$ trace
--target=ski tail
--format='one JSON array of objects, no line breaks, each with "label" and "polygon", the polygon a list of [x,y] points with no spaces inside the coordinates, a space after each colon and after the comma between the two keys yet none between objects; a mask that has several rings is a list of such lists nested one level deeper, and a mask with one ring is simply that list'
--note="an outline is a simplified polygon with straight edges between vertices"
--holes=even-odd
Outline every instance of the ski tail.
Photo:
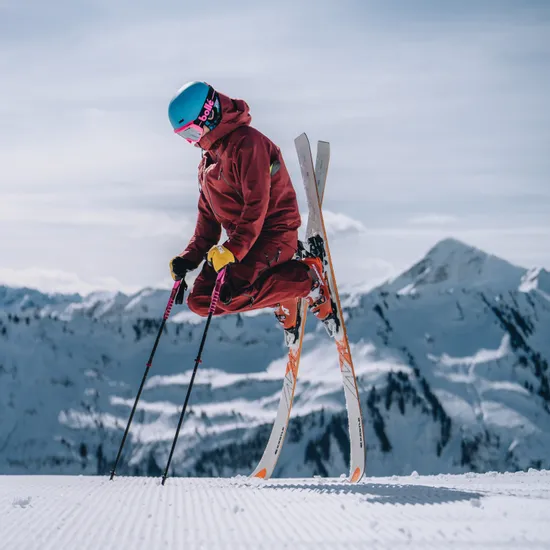
[{"label": "ski tail", "polygon": [[305,301],[301,299],[298,305],[301,325],[299,328],[299,337],[296,343],[288,347],[288,351],[286,369],[279,403],[276,416],[271,433],[263,454],[258,464],[250,476],[265,479],[270,478],[274,470],[281,452],[287,430],[293,402],[298,373],[299,363],[302,349],[302,345],[305,326]]}]

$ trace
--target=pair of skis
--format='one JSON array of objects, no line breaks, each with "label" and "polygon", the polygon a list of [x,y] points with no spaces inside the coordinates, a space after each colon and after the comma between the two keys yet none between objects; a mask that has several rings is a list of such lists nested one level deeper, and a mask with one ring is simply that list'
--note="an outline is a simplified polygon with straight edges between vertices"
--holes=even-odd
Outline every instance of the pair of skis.
[{"label": "pair of skis", "polygon": [[[295,142],[308,204],[309,214],[306,235],[306,246],[312,254],[321,258],[333,302],[334,317],[326,327],[335,341],[343,383],[347,411],[350,440],[350,466],[349,481],[355,483],[361,479],[365,470],[365,452],[364,429],[358,388],[356,379],[340,301],[330,254],[321,206],[323,199],[330,157],[330,144],[319,140],[315,168],[307,134],[301,134]],[[307,306],[305,299],[301,299],[298,305],[299,325],[297,339],[287,339],[288,358],[281,396],[274,425],[261,460],[253,472],[252,477],[270,479],[280,454],[288,426],[295,390],[306,322]]]}]

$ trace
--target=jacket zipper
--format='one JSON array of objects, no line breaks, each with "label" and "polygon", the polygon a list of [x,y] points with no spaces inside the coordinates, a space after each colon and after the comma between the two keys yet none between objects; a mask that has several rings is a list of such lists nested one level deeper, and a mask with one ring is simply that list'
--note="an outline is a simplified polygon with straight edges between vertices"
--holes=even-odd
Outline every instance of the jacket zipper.
[{"label": "jacket zipper", "polygon": [[226,184],[238,194],[239,198],[243,198],[242,194],[237,187],[229,182],[225,176],[223,172],[223,169],[220,169],[220,174],[218,178],[219,179],[221,178]]},{"label": "jacket zipper", "polygon": [[[221,219],[214,208],[213,203],[210,192],[209,192],[208,188],[206,172],[208,167],[205,162],[202,172],[202,177],[204,181],[200,183],[202,189],[204,188],[213,213],[218,223],[222,224]],[[202,157],[204,158],[206,152],[202,151]],[[216,153],[217,160],[220,161],[218,156]]]},{"label": "jacket zipper", "polygon": [[201,186],[205,191],[208,197],[208,200],[213,213],[217,221],[221,224],[221,219],[218,215],[214,208],[213,203],[210,192],[209,192],[208,188],[207,179],[205,174],[205,170],[203,170],[203,174],[204,182]]}]

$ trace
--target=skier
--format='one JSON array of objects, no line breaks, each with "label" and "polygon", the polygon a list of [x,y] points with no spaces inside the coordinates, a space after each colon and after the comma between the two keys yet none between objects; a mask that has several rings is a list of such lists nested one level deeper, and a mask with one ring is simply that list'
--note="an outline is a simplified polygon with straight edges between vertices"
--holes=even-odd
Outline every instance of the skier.
[{"label": "skier", "polygon": [[[190,82],[181,88],[169,104],[168,114],[175,133],[203,150],[198,169],[199,189],[198,216],[194,233],[186,249],[169,262],[172,278],[183,280],[175,303],[181,304],[187,285],[184,280],[188,272],[197,268],[206,256],[206,261],[187,299],[189,309],[201,316],[207,316],[217,272],[227,267],[227,279],[222,289],[216,315],[245,311],[259,308],[274,307],[276,316],[287,334],[297,338],[299,299],[305,297],[313,314],[325,322],[333,312],[328,286],[323,276],[322,264],[320,258],[310,257],[301,260],[293,259],[298,249],[298,231],[301,221],[295,191],[278,147],[251,125],[251,117],[247,103],[239,99],[231,99],[204,82]],[[228,238],[220,244],[222,226]]]}]

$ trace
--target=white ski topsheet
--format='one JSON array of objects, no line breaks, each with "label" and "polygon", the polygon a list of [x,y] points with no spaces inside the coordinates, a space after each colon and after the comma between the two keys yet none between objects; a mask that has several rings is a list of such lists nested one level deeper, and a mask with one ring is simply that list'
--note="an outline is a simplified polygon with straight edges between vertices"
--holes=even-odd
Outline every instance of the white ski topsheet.
[{"label": "white ski topsheet", "polygon": [[[304,324],[302,324],[299,341],[295,344],[288,348],[288,354],[287,365],[282,387],[281,394],[276,416],[269,439],[263,454],[258,464],[250,476],[265,479],[270,479],[280,455],[287,429],[292,406],[298,371],[299,361],[301,350],[301,342],[303,338],[304,330]],[[302,311],[306,308],[302,307]]]},{"label": "white ski topsheet", "polygon": [[[270,478],[278,461],[288,426],[297,379],[303,338],[305,330],[307,311],[307,303],[301,299],[300,307],[302,323],[298,342],[289,347],[287,363],[281,394],[276,416],[269,439],[263,454],[258,464],[250,476],[265,479]],[[316,164],[317,184],[321,201],[324,193],[330,157],[330,145],[326,142],[319,142],[318,147]],[[308,222],[306,234],[310,234],[312,222],[308,216]]]},{"label": "white ski topsheet", "polygon": [[350,446],[350,481],[355,482],[359,481],[365,472],[365,448],[363,418],[361,410],[359,393],[348,340],[330,253],[321,207],[321,196],[318,192],[309,141],[306,134],[300,134],[295,141],[297,151],[308,203],[309,214],[307,238],[319,234],[323,239],[326,252],[326,266],[332,298],[336,302],[340,321],[340,329],[335,337],[339,363],[342,375],[349,424]]},{"label": "white ski topsheet", "polygon": [[106,477],[62,476],[0,476],[0,549],[5,550],[170,550],[174,549],[235,550],[272,550],[286,548],[294,550],[364,549],[473,550],[537,550],[550,548],[549,512],[550,508],[550,472],[531,470],[527,473],[507,474],[478,474],[368,478],[357,484],[342,483],[340,479],[286,479],[263,481],[240,477],[227,479],[169,478],[163,488],[158,478],[116,478],[112,482]]}]

